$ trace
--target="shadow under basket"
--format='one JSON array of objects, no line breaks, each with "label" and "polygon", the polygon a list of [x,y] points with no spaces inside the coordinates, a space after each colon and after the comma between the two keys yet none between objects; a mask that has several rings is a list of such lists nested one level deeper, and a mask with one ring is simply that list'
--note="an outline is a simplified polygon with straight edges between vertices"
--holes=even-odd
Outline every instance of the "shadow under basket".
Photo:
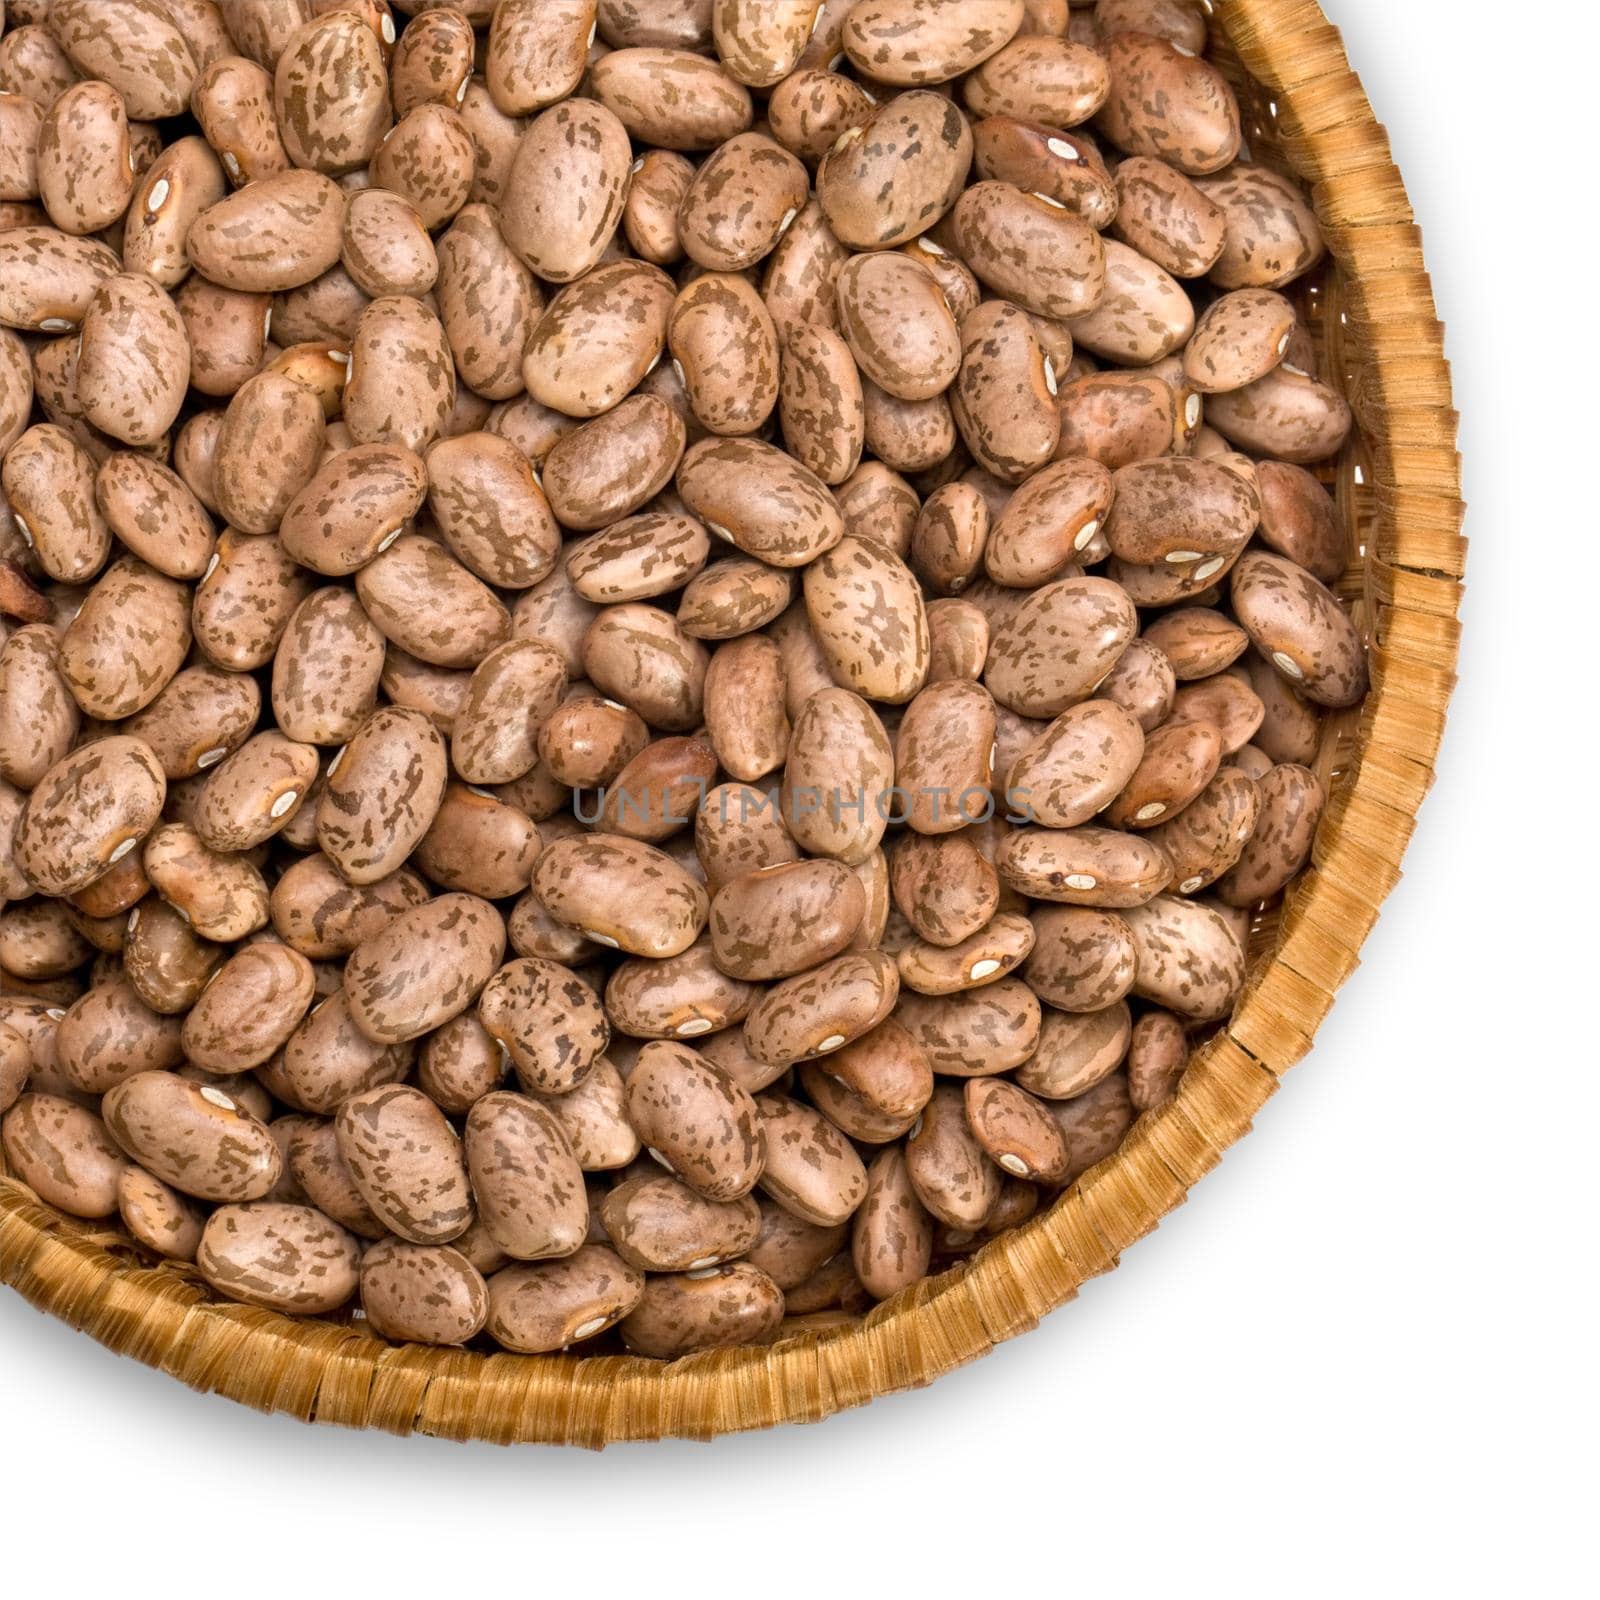
[{"label": "shadow under basket", "polygon": [[1334,29],[1314,0],[1215,0],[1215,58],[1236,85],[1253,158],[1294,172],[1309,185],[1331,258],[1298,292],[1326,376],[1342,385],[1358,420],[1348,447],[1326,473],[1351,540],[1352,562],[1339,587],[1371,642],[1372,690],[1362,707],[1327,719],[1318,767],[1331,795],[1309,867],[1254,934],[1249,981],[1231,1022],[1196,1051],[1173,1099],[1138,1121],[1114,1155],[1086,1173],[1047,1211],[849,1324],[662,1363],[624,1355],[534,1357],[381,1343],[352,1323],[294,1319],[215,1299],[192,1272],[149,1265],[121,1232],[64,1218],[0,1170],[0,1277],[35,1305],[120,1353],[253,1407],[322,1422],[467,1439],[583,1444],[720,1433],[818,1419],[881,1394],[925,1384],[1038,1322],[1156,1225],[1239,1136],[1310,1042],[1389,892],[1429,782],[1454,679],[1464,541],[1450,381],[1418,231],[1385,138]]}]

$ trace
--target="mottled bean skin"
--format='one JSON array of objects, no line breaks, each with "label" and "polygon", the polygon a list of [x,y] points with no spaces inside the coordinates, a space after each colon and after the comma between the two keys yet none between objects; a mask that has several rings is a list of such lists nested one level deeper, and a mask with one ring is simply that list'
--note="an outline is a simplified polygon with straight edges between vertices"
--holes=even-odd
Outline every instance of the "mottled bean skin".
[{"label": "mottled bean skin", "polygon": [[766,1148],[756,1104],[745,1090],[690,1048],[665,1040],[647,1044],[626,1084],[626,1108],[629,1121],[652,1156],[691,1189],[707,1200],[729,1202],[749,1193],[762,1173]]},{"label": "mottled bean skin", "polygon": [[111,1089],[101,1105],[108,1132],[141,1167],[185,1194],[207,1201],[235,1202],[262,1199],[274,1188],[282,1169],[282,1157],[266,1128],[222,1091],[194,1084],[165,1071],[137,1072]]},{"label": "mottled bean skin", "polygon": [[397,1341],[445,1345],[465,1344],[481,1330],[489,1316],[489,1292],[481,1274],[463,1255],[447,1246],[417,1245],[385,1239],[363,1254],[360,1275],[361,1296],[368,1323],[378,1336]]},{"label": "mottled bean skin", "polygon": [[354,1293],[358,1283],[360,1250],[355,1237],[310,1206],[265,1201],[219,1207],[206,1224],[195,1260],[208,1285],[230,1298],[270,1310],[313,1316],[337,1309]]},{"label": "mottled bean skin", "polygon": [[506,935],[499,913],[487,903],[468,895],[452,892],[400,913],[355,949],[346,968],[346,989],[356,1025],[374,1042],[389,1043],[416,1038],[448,1021],[471,1005],[500,963]]},{"label": "mottled bean skin", "polygon": [[29,1186],[43,1202],[73,1216],[91,1219],[110,1216],[117,1209],[117,1185],[126,1160],[96,1115],[71,1101],[46,1093],[26,1093],[14,1102],[0,1123],[0,1137],[11,1173]]},{"label": "mottled bean skin", "polygon": [[436,1106],[419,1090],[403,1085],[386,1085],[360,1092],[345,1102],[334,1121],[339,1150],[359,1191],[378,1218],[396,1235],[415,1244],[443,1244],[463,1233],[474,1217],[472,1194],[460,1142]]},{"label": "mottled bean skin", "polygon": [[598,1335],[629,1314],[638,1304],[645,1289],[645,1276],[603,1245],[585,1245],[564,1259],[531,1266],[513,1265],[494,1273],[489,1280],[490,1304],[488,1330],[506,1348],[529,1353],[549,1352]]},{"label": "mottled bean skin", "polygon": [[485,1227],[507,1255],[522,1262],[572,1255],[584,1242],[589,1210],[581,1172],[556,1119],[546,1107],[525,1096],[498,1090],[478,1100],[467,1117],[465,1141],[466,1161]]}]

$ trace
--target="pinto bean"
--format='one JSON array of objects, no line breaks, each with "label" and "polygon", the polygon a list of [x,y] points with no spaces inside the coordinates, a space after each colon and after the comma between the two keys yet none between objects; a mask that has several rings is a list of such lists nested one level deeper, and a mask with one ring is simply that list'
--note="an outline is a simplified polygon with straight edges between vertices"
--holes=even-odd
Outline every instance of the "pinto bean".
[{"label": "pinto bean", "polygon": [[1365,653],[1355,627],[1330,591],[1305,570],[1275,554],[1253,550],[1240,561],[1231,580],[1235,614],[1256,647],[1297,690],[1318,704],[1337,707],[1353,704],[1365,691],[1367,680]]},{"label": "pinto bean", "polygon": [[1117,32],[1107,39],[1105,51],[1110,78],[1109,93],[1097,119],[1100,129],[1129,155],[1158,157],[1190,175],[1211,174],[1232,162],[1240,147],[1240,113],[1231,89],[1215,66],[1164,38],[1136,32]]},{"label": "pinto bean", "polygon": [[505,943],[505,928],[499,913],[487,903],[467,894],[449,893],[399,912],[357,946],[347,963],[345,985],[353,1019],[367,1037],[377,1043],[397,1043],[420,1037],[468,1008],[499,966]]},{"label": "pinto bean", "polygon": [[196,1264],[207,1283],[228,1297],[271,1310],[316,1315],[337,1309],[357,1290],[360,1249],[354,1236],[312,1207],[268,1201],[218,1207],[206,1224],[197,1250]]},{"label": "pinto bean", "polygon": [[666,1360],[691,1350],[706,1350],[759,1342],[775,1333],[783,1317],[784,1295],[762,1270],[745,1262],[734,1262],[681,1274],[664,1274],[647,1278],[638,1305],[621,1320],[620,1331],[625,1344],[637,1353]]},{"label": "pinto bean", "polygon": [[678,152],[710,149],[750,127],[753,114],[749,91],[724,71],[720,64],[688,49],[653,47],[641,44],[622,46],[601,57],[590,70],[590,86],[597,99],[617,117],[633,141]]},{"label": "pinto bean", "polygon": [[646,1287],[646,1277],[603,1245],[584,1245],[566,1258],[533,1265],[511,1265],[491,1275],[488,1330],[496,1340],[511,1350],[535,1353],[561,1349],[597,1335],[629,1316],[639,1304]]}]

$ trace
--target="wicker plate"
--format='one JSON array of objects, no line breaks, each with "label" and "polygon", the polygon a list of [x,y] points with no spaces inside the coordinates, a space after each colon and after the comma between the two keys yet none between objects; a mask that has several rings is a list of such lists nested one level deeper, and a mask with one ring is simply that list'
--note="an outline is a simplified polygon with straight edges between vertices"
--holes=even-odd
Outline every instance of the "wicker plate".
[{"label": "wicker plate", "polygon": [[1246,1130],[1284,1071],[1303,1056],[1391,886],[1431,774],[1453,681],[1464,546],[1449,375],[1420,244],[1400,175],[1339,37],[1314,0],[1216,0],[1217,59],[1236,84],[1254,156],[1292,169],[1309,183],[1333,258],[1301,299],[1327,375],[1342,382],[1357,416],[1358,432],[1330,475],[1356,558],[1341,586],[1372,640],[1372,692],[1361,709],[1328,719],[1318,767],[1332,794],[1308,871],[1255,933],[1251,977],[1232,1023],[1197,1052],[1174,1099],[1136,1124],[1116,1154],[1081,1177],[1050,1211],[988,1245],[974,1257],[879,1306],[857,1325],[662,1364],[628,1356],[536,1357],[386,1345],[345,1324],[297,1320],[213,1299],[193,1274],[146,1266],[121,1234],[61,1217],[0,1171],[0,1277],[37,1306],[119,1352],[252,1406],[318,1421],[461,1438],[601,1444],[616,1440],[711,1434],[819,1418],[888,1392],[926,1383],[1033,1325],[1151,1229]]}]

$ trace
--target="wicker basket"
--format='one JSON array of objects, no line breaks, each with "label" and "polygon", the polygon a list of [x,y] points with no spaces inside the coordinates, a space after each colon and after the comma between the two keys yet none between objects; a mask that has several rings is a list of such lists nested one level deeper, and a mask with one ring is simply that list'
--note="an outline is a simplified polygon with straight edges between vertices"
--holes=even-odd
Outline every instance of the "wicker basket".
[{"label": "wicker basket", "polygon": [[1319,766],[1332,791],[1309,870],[1257,932],[1250,980],[1232,1023],[1197,1052],[1174,1099],[1136,1124],[1117,1153],[1079,1179],[1049,1212],[991,1243],[970,1260],[895,1297],[855,1324],[663,1364],[626,1356],[534,1357],[382,1344],[351,1325],[296,1320],[212,1299],[194,1274],[147,1266],[119,1232],[66,1220],[0,1171],[0,1276],[34,1304],[116,1351],[254,1407],[323,1422],[451,1437],[602,1445],[615,1440],[715,1434],[820,1418],[883,1393],[924,1384],[1036,1323],[1154,1226],[1245,1131],[1285,1070],[1303,1056],[1391,886],[1428,784],[1453,682],[1464,547],[1450,382],[1418,232],[1386,141],[1334,30],[1314,0],[1214,0],[1217,58],[1236,84],[1254,154],[1289,167],[1310,183],[1333,259],[1302,300],[1327,373],[1343,381],[1359,430],[1336,467],[1334,489],[1356,553],[1343,587],[1373,642],[1373,689],[1363,708],[1328,720]]}]

